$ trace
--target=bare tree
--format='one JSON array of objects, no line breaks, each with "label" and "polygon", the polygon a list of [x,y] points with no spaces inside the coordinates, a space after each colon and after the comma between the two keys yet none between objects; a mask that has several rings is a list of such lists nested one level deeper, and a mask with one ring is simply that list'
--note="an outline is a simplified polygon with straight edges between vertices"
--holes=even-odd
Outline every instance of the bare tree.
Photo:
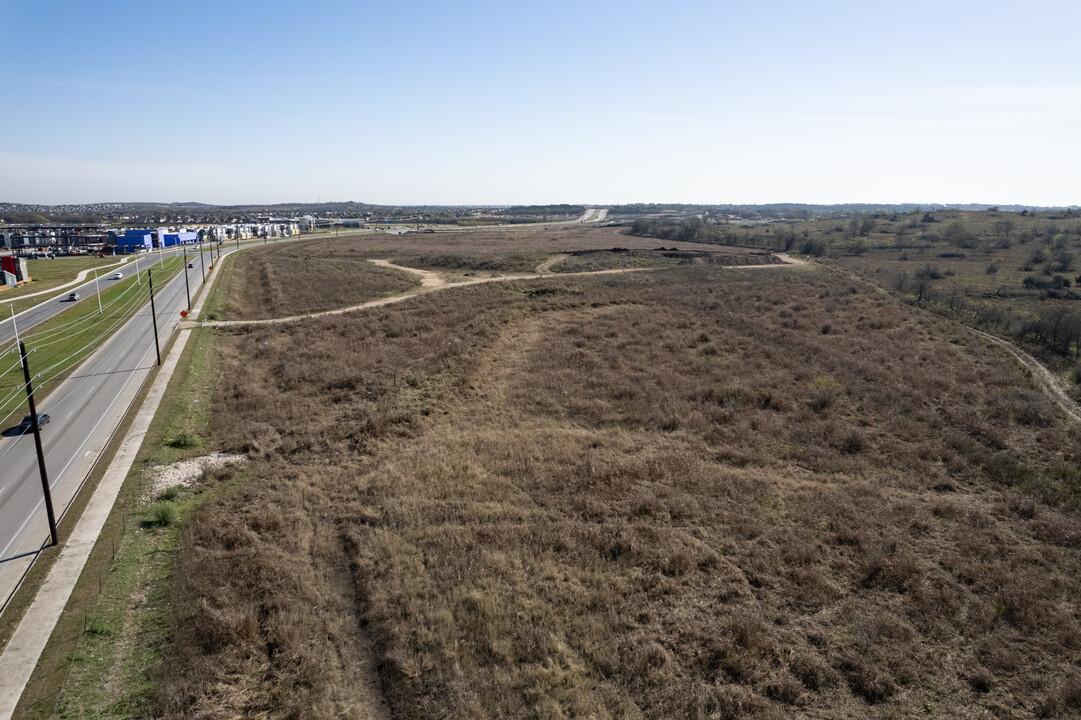
[{"label": "bare tree", "polygon": [[996,221],[993,225],[993,229],[997,237],[1002,241],[1008,242],[1015,226],[1012,220],[1006,219]]}]

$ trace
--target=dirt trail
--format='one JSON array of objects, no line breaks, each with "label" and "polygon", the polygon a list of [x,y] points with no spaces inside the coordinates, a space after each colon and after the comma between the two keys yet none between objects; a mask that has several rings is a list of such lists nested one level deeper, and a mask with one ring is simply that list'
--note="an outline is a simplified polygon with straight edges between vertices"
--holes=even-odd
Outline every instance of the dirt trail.
[{"label": "dirt trail", "polygon": [[1040,389],[1055,402],[1062,411],[1077,422],[1081,423],[1081,407],[1069,397],[1063,385],[1062,381],[1032,356],[1019,349],[1007,341],[982,331],[966,326],[962,326],[979,337],[1003,349],[1009,353],[1032,373],[1033,380]]},{"label": "dirt trail", "polygon": [[368,261],[382,267],[391,268],[415,274],[421,277],[421,287],[430,289],[447,284],[445,280],[435,272],[414,268],[396,265],[382,259],[372,259]]},{"label": "dirt trail", "polygon": [[[397,303],[429,292],[485,283],[514,281],[556,277],[576,277],[606,275],[652,271],[656,268],[626,268],[568,273],[553,273],[545,271],[565,256],[558,256],[538,266],[533,274],[515,274],[453,282],[447,282],[435,272],[393,264],[388,261],[373,259],[368,261],[380,266],[396,269],[415,274],[421,277],[421,288],[398,295],[378,299],[352,306],[314,313],[262,320],[206,321],[202,322],[186,321],[180,324],[180,328],[271,325],[340,314]],[[776,268],[807,265],[806,261],[778,254],[782,262],[772,264],[733,266],[734,269]]]},{"label": "dirt trail", "polygon": [[797,266],[805,266],[809,264],[806,260],[795,258],[783,253],[779,253],[774,256],[782,261],[779,263],[775,263],[748,265],[736,265],[730,267],[733,269],[755,269],[778,268]]},{"label": "dirt trail", "polygon": [[539,274],[548,274],[553,273],[551,269],[554,265],[570,256],[565,253],[561,253],[554,256],[535,268],[535,272]]},{"label": "dirt trail", "polygon": [[[394,265],[386,261],[369,260],[370,262],[423,276],[421,289],[348,307],[308,314],[262,320],[253,320],[190,322],[181,323],[181,327],[221,327],[267,325],[294,322],[300,320],[335,315],[397,303],[429,292],[486,283],[525,280],[532,280],[544,278],[607,275],[646,271],[652,268],[626,268],[574,273],[546,274],[542,275],[532,274],[501,275],[497,277],[480,278],[456,282],[447,282],[430,271]],[[435,280],[428,279],[430,283],[437,282],[426,286],[423,278],[435,276]]]},{"label": "dirt trail", "polygon": [[[1033,383],[1059,407],[1064,413],[1075,421],[1081,423],[1081,407],[1068,394],[1061,380],[1045,367],[1035,358],[1008,341],[988,333],[955,321],[957,326],[1000,348],[1008,353],[1031,373]],[[895,296],[882,287],[868,281],[856,274],[849,272],[852,278],[861,282],[867,282],[879,292],[895,300]]]}]

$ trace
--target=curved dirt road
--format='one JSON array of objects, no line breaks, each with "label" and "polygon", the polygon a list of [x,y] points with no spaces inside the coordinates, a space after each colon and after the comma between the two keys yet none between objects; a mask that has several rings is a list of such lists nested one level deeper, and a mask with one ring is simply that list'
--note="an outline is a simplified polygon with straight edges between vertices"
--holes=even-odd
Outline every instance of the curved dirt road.
[{"label": "curved dirt road", "polygon": [[[575,277],[620,274],[634,272],[652,271],[659,268],[625,268],[569,273],[551,273],[550,267],[567,256],[557,256],[536,267],[535,274],[504,275],[448,283],[435,272],[393,264],[386,260],[369,259],[374,264],[411,273],[422,277],[420,289],[347,307],[307,314],[260,320],[249,320],[189,322],[182,323],[181,327],[198,327],[202,326],[219,327],[269,325],[340,314],[397,303],[430,292],[485,283],[565,277]],[[777,255],[781,263],[761,265],[733,266],[733,269],[762,268],[771,268],[806,265],[806,262],[783,255]]]}]

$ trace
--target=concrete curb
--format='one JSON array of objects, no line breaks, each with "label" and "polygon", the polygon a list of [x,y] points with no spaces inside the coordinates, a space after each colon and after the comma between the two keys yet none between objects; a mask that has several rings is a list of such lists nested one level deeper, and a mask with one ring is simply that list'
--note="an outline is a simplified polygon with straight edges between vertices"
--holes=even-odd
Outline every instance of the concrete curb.
[{"label": "concrete curb", "polygon": [[64,608],[115,502],[116,498],[133,463],[189,336],[191,331],[183,330],[174,344],[118,451],[32,604],[0,657],[0,720],[10,719]]},{"label": "concrete curb", "polygon": [[[0,657],[0,720],[10,720],[79,578],[87,560],[115,503],[116,498],[136,458],[170,380],[191,333],[190,329],[182,328],[110,465],[38,593]],[[199,289],[193,311],[200,307],[210,294]],[[215,264],[203,287],[208,288],[212,286],[220,264]]]},{"label": "concrete curb", "polygon": [[[27,299],[51,294],[82,283],[95,268],[89,268],[78,273],[75,279],[63,285],[61,285],[45,290],[16,297],[9,300],[0,296],[0,302],[4,302],[11,303]],[[110,265],[105,265],[95,269],[99,270],[104,270],[125,265],[132,258],[128,257]]]}]

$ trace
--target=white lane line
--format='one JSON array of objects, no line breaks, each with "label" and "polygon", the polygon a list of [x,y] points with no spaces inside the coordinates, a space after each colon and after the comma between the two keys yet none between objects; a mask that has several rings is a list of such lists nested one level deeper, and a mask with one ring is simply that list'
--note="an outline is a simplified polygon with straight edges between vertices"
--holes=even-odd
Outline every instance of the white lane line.
[{"label": "white lane line", "polygon": [[39,511],[44,504],[44,498],[40,499],[21,525],[11,539],[0,552],[0,558],[7,558],[8,549],[18,540],[21,539],[22,534],[28,523],[32,520],[36,519]]},{"label": "white lane line", "polygon": [[[99,417],[98,421],[84,437],[83,441],[76,450],[76,452],[58,473],[50,479],[50,486],[59,491],[59,487],[72,463],[77,459],[79,453],[86,445],[90,438],[97,430],[116,404],[120,397],[120,391],[113,398],[104,412]],[[40,498],[7,544],[0,552],[0,558],[5,557],[10,548],[22,535],[27,525],[43,511],[44,499]],[[143,369],[144,364],[150,356],[150,348],[146,347],[136,363],[136,367],[123,372],[136,373]],[[94,355],[104,351],[105,347],[111,344],[124,328],[120,328]],[[16,443],[12,443],[4,452],[5,456]],[[63,393],[60,397],[70,397],[70,393]],[[64,505],[65,509],[74,497]],[[52,404],[57,404],[55,399]],[[90,359],[88,357],[83,363]]]}]

